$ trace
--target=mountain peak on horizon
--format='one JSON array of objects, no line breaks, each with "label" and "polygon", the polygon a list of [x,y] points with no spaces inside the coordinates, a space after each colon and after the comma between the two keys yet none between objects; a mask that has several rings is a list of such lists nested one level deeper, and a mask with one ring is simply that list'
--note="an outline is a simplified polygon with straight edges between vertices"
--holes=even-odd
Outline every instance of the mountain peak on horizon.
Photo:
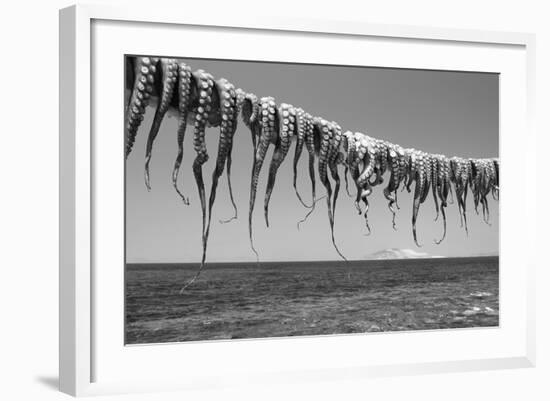
[{"label": "mountain peak on horizon", "polygon": [[424,252],[421,252],[410,249],[392,248],[388,248],[373,253],[369,255],[367,255],[367,259],[406,259],[421,258],[425,258],[442,257],[440,256],[434,256]]}]

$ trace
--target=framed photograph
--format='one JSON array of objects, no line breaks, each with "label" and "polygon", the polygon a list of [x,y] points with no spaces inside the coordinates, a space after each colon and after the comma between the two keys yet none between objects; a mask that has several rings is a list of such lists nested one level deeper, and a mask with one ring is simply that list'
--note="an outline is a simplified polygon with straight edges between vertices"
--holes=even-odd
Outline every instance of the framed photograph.
[{"label": "framed photograph", "polygon": [[197,389],[226,386],[534,366],[534,254],[528,233],[533,232],[536,212],[527,195],[535,180],[527,171],[535,158],[531,125],[534,78],[534,37],[529,34],[473,31],[237,15],[198,14],[95,6],[74,6],[60,11],[60,390],[75,395]]}]

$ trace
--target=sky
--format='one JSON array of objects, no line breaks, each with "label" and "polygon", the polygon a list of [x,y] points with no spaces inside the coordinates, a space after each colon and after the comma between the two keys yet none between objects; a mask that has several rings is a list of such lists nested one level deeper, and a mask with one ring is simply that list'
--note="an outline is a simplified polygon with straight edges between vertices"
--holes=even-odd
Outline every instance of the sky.
[{"label": "sky", "polygon": [[[218,78],[224,77],[239,87],[260,96],[273,96],[278,103],[284,102],[299,106],[313,115],[338,122],[344,130],[357,131],[407,147],[413,147],[427,152],[466,157],[498,157],[499,141],[499,78],[497,74],[447,71],[419,70],[193,59],[183,59],[193,70],[204,69]],[[147,191],[144,181],[145,144],[155,110],[150,106],[138,133],[134,148],[126,163],[126,258],[128,263],[199,262],[201,257],[201,208],[191,165],[195,157],[192,142],[192,126],[187,128],[183,166],[179,176],[184,192],[190,199],[190,206],[185,206],[171,185],[171,174],[177,151],[176,135],[177,118],[165,118],[154,146],[151,164],[151,192]],[[378,251],[388,248],[410,249],[436,256],[470,256],[498,254],[499,240],[498,202],[489,197],[491,217],[489,226],[474,211],[471,192],[468,201],[469,235],[461,228],[457,204],[447,207],[447,237],[437,246],[433,240],[442,236],[442,220],[435,221],[435,208],[431,194],[420,208],[417,227],[420,249],[413,242],[411,223],[413,196],[405,191],[398,194],[397,232],[391,226],[392,217],[382,192],[386,181],[375,188],[370,198],[369,220],[372,231],[368,236],[363,217],[357,214],[353,199],[341,190],[335,217],[335,237],[340,250],[349,260],[361,260]],[[266,228],[263,216],[263,202],[272,149],[268,153],[261,172],[254,216],[254,241],[262,261],[318,260],[339,260],[331,242],[326,203],[321,201],[307,222],[298,231],[296,223],[308,212],[298,200],[292,186],[292,161],[294,150],[293,144],[279,171],[270,204],[270,227]],[[233,189],[238,209],[238,220],[222,225],[217,220],[229,218],[234,213],[229,199],[226,173],[221,177],[213,212],[207,262],[256,261],[248,241],[248,210],[252,148],[249,132],[240,119],[234,139],[232,175]],[[210,161],[202,166],[208,198],[219,136],[219,128],[208,128],[206,135]],[[304,150],[299,167],[298,187],[305,200],[311,199],[307,168],[307,156]],[[318,180],[318,194],[324,194],[324,188]]]}]

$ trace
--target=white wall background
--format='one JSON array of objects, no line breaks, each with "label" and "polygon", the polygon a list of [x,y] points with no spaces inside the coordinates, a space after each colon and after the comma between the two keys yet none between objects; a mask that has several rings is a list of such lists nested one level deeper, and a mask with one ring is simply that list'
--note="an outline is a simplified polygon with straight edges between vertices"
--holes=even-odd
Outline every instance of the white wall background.
[{"label": "white wall background", "polygon": [[[68,397],[57,392],[57,342],[58,242],[57,238],[58,204],[58,8],[72,4],[67,1],[29,1],[4,3],[0,18],[2,60],[0,66],[2,125],[2,153],[0,158],[2,177],[0,204],[1,265],[0,284],[0,390],[3,399],[57,400]],[[542,149],[549,149],[547,115],[549,110],[550,36],[549,14],[543,1],[494,1],[466,0],[446,2],[424,0],[364,1],[339,0],[317,9],[314,1],[241,2],[209,0],[208,5],[183,0],[169,1],[156,0],[153,7],[168,5],[184,7],[188,3],[205,14],[210,7],[238,7],[243,10],[272,7],[274,13],[280,15],[291,12],[297,15],[344,20],[362,18],[369,22],[530,32],[537,33],[537,129],[539,133],[539,153],[538,170],[543,171]],[[548,227],[548,209],[539,201],[541,219],[538,231],[541,259],[537,271],[538,367],[531,369],[375,379],[358,382],[327,382],[280,388],[257,388],[230,390],[223,394],[224,399],[318,399],[323,400],[364,398],[373,399],[443,399],[452,400],[483,399],[549,399],[548,378],[550,374],[549,319],[546,307],[550,302],[546,285],[550,279],[547,259],[542,259]],[[169,393],[120,397],[135,400],[198,398],[199,394]],[[200,397],[215,400],[223,396],[218,392],[208,392]],[[547,199],[548,190],[540,188],[539,199]],[[123,0],[102,3],[137,3]],[[535,233],[523,233],[536,239]]]}]

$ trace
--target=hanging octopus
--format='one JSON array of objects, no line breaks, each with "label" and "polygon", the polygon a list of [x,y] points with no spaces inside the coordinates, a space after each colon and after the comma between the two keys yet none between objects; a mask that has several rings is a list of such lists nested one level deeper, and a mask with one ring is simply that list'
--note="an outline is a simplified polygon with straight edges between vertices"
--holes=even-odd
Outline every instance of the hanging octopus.
[{"label": "hanging octopus", "polygon": [[[453,199],[453,185],[458,206],[461,224],[467,233],[466,205],[469,189],[472,194],[475,211],[479,214],[480,206],[483,221],[489,224],[489,193],[498,201],[500,164],[498,158],[475,159],[431,154],[378,139],[359,132],[343,131],[339,123],[314,116],[302,108],[283,103],[278,105],[272,97],[259,97],[236,87],[225,78],[215,80],[212,75],[202,70],[193,71],[182,60],[156,57],[127,57],[127,85],[130,92],[126,108],[125,157],[130,156],[147,107],[152,99],[156,100],[156,110],[147,140],[145,155],[145,186],[151,190],[150,169],[153,147],[164,117],[171,108],[179,114],[176,140],[177,154],[172,173],[172,186],[186,205],[190,202],[178,185],[178,177],[183,161],[185,131],[189,123],[193,125],[193,146],[196,154],[192,168],[198,191],[202,213],[202,258],[199,270],[183,290],[197,278],[206,262],[208,241],[219,179],[226,170],[230,198],[234,211],[233,217],[220,222],[227,222],[237,218],[237,208],[232,191],[231,174],[233,140],[237,130],[239,115],[251,133],[252,159],[248,221],[250,247],[259,259],[253,240],[253,214],[259,177],[269,146],[273,144],[274,150],[269,169],[264,204],[264,219],[269,228],[269,206],[277,174],[290,149],[292,142],[296,141],[293,162],[293,187],[299,202],[310,210],[302,222],[312,213],[318,200],[325,198],[332,243],[339,256],[347,260],[336,244],[334,227],[336,209],[341,183],[339,166],[343,166],[346,190],[349,195],[348,174],[355,185],[355,206],[364,219],[369,234],[371,229],[368,220],[369,204],[368,199],[374,188],[382,184],[389,174],[383,193],[392,216],[392,227],[397,230],[395,219],[398,209],[397,196],[399,189],[410,192],[414,184],[412,215],[413,241],[419,246],[416,227],[420,208],[431,192],[435,208],[435,221],[442,217],[443,231],[441,238],[433,241],[438,244],[445,239],[447,228],[446,209]],[[219,127],[218,149],[207,203],[202,168],[209,158],[205,137],[207,127]],[[305,203],[297,187],[298,166],[305,146],[308,156],[308,170],[311,183],[311,204]],[[317,162],[317,174],[326,191],[326,196],[316,199],[315,159]]]}]

